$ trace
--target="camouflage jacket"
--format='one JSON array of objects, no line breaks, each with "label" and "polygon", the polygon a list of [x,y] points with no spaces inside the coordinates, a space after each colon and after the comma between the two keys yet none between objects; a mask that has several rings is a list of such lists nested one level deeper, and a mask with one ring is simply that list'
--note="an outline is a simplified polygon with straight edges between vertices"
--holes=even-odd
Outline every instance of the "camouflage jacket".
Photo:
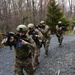
[{"label": "camouflage jacket", "polygon": [[42,27],[40,30],[42,33],[45,39],[46,38],[50,38],[50,33],[51,35],[50,29],[48,25],[45,25],[45,26],[44,30]]},{"label": "camouflage jacket", "polygon": [[62,27],[59,27],[57,24],[56,27],[56,33],[62,35],[63,33]]},{"label": "camouflage jacket", "polygon": [[[18,41],[15,39],[11,42],[10,43],[14,46],[15,56],[19,57],[20,58],[24,58],[28,57],[30,53],[34,51],[36,46],[34,40],[33,42],[32,37],[31,39],[29,35],[26,35],[27,39],[28,37],[29,42],[26,44],[21,45],[20,41]],[[9,46],[8,42],[7,41],[3,43],[5,46]]]}]

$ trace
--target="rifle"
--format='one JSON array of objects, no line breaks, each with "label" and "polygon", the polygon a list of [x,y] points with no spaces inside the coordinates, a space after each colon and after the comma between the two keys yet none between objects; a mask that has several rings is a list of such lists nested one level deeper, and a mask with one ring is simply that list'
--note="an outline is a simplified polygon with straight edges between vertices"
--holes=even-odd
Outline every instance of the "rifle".
[{"label": "rifle", "polygon": [[14,42],[11,42],[9,41],[11,37],[12,37],[18,41],[18,42],[22,42],[22,40],[26,40],[24,41],[29,42],[29,39],[27,39],[26,35],[23,39],[19,34],[15,34],[12,32],[8,32],[5,34],[1,34],[4,36],[8,38],[7,42],[10,47],[10,50],[12,50],[12,46],[14,45]]},{"label": "rifle", "polygon": [[44,29],[45,27],[46,26],[42,26],[41,24],[37,26],[36,27],[36,28],[40,28]]},{"label": "rifle", "polygon": [[40,43],[39,38],[37,32],[36,33],[35,30],[31,31],[27,34],[32,35],[32,39],[35,41],[36,45],[39,45]]},{"label": "rifle", "polygon": [[67,26],[70,26],[67,24],[58,24],[59,27],[62,27],[62,30],[67,30]]}]

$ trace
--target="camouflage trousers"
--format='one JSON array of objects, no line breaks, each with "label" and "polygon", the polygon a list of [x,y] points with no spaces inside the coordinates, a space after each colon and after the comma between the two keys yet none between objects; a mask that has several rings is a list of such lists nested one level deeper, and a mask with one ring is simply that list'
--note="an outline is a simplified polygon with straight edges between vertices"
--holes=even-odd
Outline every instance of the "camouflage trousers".
[{"label": "camouflage trousers", "polygon": [[60,36],[56,38],[58,38],[59,45],[61,45],[63,40],[63,35]]},{"label": "camouflage trousers", "polygon": [[34,58],[34,64],[37,65],[39,64],[39,59],[38,59],[40,55],[40,48],[41,47],[37,46],[35,51]]},{"label": "camouflage trousers", "polygon": [[44,39],[44,44],[43,42],[45,50],[45,54],[48,55],[48,50],[50,43],[50,39],[52,38],[48,38]]},{"label": "camouflage trousers", "polygon": [[16,58],[15,57],[14,64],[14,75],[24,75],[23,70],[25,70],[26,71],[28,75],[33,75],[34,72],[32,64],[32,60],[33,59],[29,58],[25,60],[23,58],[23,60]]}]

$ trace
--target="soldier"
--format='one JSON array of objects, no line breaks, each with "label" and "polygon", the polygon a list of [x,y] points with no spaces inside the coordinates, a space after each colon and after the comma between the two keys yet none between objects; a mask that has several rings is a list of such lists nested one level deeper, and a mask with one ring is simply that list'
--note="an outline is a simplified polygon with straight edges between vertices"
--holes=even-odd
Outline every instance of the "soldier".
[{"label": "soldier", "polygon": [[42,37],[43,37],[42,33],[37,29],[35,29],[34,24],[30,23],[28,25],[28,30],[29,28],[28,34],[32,37],[36,44],[36,48],[34,58],[34,64],[36,65],[40,64],[39,63],[38,57],[40,56],[40,49],[42,41]]},{"label": "soldier", "polygon": [[48,49],[50,42],[51,37],[50,36],[50,29],[48,25],[46,25],[44,21],[41,21],[39,26],[38,27],[38,28],[42,33],[44,37],[43,36],[43,41],[42,41],[44,45],[45,51],[45,55],[48,56]]},{"label": "soldier", "polygon": [[[8,38],[4,39],[2,42],[5,46],[9,46],[10,43],[11,44],[14,46],[15,55],[14,66],[14,75],[24,75],[23,70],[24,69],[27,73],[29,75],[33,75],[34,71],[32,63],[31,52],[35,50],[35,45],[36,45],[32,38],[30,38],[27,34],[27,27],[24,25],[19,25],[16,30],[19,32],[13,37],[11,36],[8,41]],[[9,41],[9,44],[8,43]]]},{"label": "soldier", "polygon": [[57,26],[56,24],[56,35],[58,39],[59,45],[60,46],[61,46],[63,39],[63,31],[62,22],[60,21],[59,21]]}]

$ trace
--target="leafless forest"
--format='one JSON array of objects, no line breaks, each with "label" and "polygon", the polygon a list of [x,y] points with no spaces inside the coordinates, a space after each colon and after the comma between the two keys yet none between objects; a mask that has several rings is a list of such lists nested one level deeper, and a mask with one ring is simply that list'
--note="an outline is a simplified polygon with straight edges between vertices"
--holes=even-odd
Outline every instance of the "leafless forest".
[{"label": "leafless forest", "polygon": [[[35,24],[40,24],[38,23],[42,20],[45,20],[46,19],[47,7],[50,0],[0,0],[0,30],[1,32],[12,31],[12,30],[15,31],[15,28],[20,24],[26,24],[26,25],[31,22]],[[75,1],[73,0],[56,0],[57,3],[59,3],[60,8],[61,6],[62,12],[65,14],[63,15],[70,19],[74,19],[75,15]]]}]

